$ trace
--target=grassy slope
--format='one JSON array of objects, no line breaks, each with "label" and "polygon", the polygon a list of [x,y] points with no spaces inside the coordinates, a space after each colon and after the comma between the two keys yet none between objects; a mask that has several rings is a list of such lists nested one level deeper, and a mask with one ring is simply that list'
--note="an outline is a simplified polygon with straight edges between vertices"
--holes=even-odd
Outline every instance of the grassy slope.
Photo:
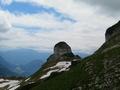
[{"label": "grassy slope", "polygon": [[[114,78],[112,78],[112,80],[116,78],[117,79],[119,78],[115,76],[116,74],[114,66],[120,68],[117,65],[117,63],[120,63],[120,47],[116,47],[108,50],[105,52],[101,52],[104,51],[106,49],[111,47],[115,45],[119,45],[120,40],[119,37],[120,37],[119,35],[108,41],[104,44],[103,45],[96,53],[86,58],[79,63],[75,66],[73,66],[70,70],[70,71],[59,74],[58,75],[52,74],[52,76],[45,80],[36,82],[35,84],[31,84],[27,86],[26,86],[19,90],[72,90],[74,88],[78,87],[82,87],[82,90],[110,90],[109,88],[111,84],[107,86],[104,86],[101,84],[108,83],[106,80],[106,77],[103,77],[103,76],[108,74],[109,73],[110,75],[115,73]],[[114,86],[117,87],[119,87],[120,83],[120,80],[116,82]],[[38,71],[33,77],[38,77],[41,72],[42,71]],[[105,69],[104,61],[105,62],[107,62],[108,60],[108,65],[105,66],[109,69]],[[101,89],[98,88],[99,85],[103,86],[101,88]],[[112,62],[111,66],[110,64],[109,66],[109,62]],[[75,89],[73,90],[77,90],[79,89]],[[96,79],[99,78],[99,80]],[[120,73],[119,71],[118,73]],[[117,90],[119,90],[118,88]],[[111,68],[112,67],[114,68]]]},{"label": "grassy slope", "polygon": [[[115,49],[105,53],[97,55],[93,55],[87,58],[80,63],[76,66],[72,68],[69,72],[62,73],[62,74],[57,76],[53,78],[50,78],[42,83],[38,85],[31,89],[34,90],[70,90],[75,87],[80,86],[84,87],[85,90],[89,89],[88,88],[88,83],[92,81],[91,80],[92,75],[91,75],[85,70],[86,66],[87,61],[88,62],[92,62],[94,64],[92,65],[96,65],[93,67],[94,73],[94,75],[99,76],[103,69],[104,69],[103,64],[104,57],[105,58],[110,59],[116,57],[118,55],[120,55],[120,48],[115,48]],[[82,86],[85,85],[86,85],[86,86]],[[102,83],[102,80],[101,81]]]},{"label": "grassy slope", "polygon": [[[55,64],[59,61],[63,61],[63,60],[59,60],[60,59],[56,60],[52,61],[54,60],[50,61],[48,61],[43,65],[41,69],[36,72],[36,73],[32,75],[31,80],[34,80],[32,81],[37,80],[40,78],[40,77],[46,73],[44,70],[45,69],[52,66],[57,65]],[[68,56],[65,55],[61,56],[65,59],[64,60],[65,61],[71,61],[75,58],[74,55]]]}]

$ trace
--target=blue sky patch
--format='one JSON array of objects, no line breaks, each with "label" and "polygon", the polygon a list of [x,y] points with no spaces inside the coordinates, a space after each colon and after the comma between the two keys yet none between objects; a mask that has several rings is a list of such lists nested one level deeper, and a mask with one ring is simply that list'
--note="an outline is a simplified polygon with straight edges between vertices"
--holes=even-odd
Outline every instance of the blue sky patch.
[{"label": "blue sky patch", "polygon": [[42,5],[40,6],[36,6],[29,3],[18,2],[14,2],[9,5],[5,5],[1,6],[3,10],[7,10],[11,12],[12,13],[23,13],[27,14],[25,13],[34,14],[39,13],[44,14],[42,13],[47,13],[54,16],[57,20],[62,21],[60,22],[68,21],[72,23],[75,23],[77,21],[75,20],[68,15],[58,12],[60,11],[55,10],[55,8],[43,6]]}]

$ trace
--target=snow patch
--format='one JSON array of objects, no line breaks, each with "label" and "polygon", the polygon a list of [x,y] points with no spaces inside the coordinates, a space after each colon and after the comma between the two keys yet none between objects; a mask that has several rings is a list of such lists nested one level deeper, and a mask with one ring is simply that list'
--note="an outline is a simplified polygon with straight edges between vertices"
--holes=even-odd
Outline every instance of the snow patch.
[{"label": "snow patch", "polygon": [[49,77],[51,74],[51,73],[56,72],[68,71],[70,69],[68,69],[71,65],[71,61],[63,61],[59,62],[54,66],[48,68],[45,70],[49,70],[46,74],[39,78],[42,79]]},{"label": "snow patch", "polygon": [[48,77],[52,74],[50,73],[56,72],[60,69],[55,69],[57,70],[51,70],[48,72],[46,72],[48,73],[44,75],[39,79],[43,79]]},{"label": "snow patch", "polygon": [[19,85],[17,85],[13,87],[8,90],[14,90],[18,88],[19,87],[21,86]]},{"label": "snow patch", "polygon": [[0,88],[9,87],[6,89],[10,90],[14,90],[20,86],[19,83],[20,85],[20,81],[16,80],[10,80],[4,79],[0,79]]},{"label": "snow patch", "polygon": [[30,80],[30,78],[28,78],[24,81],[26,81]]},{"label": "snow patch", "polygon": [[3,82],[4,80],[5,79],[0,79],[0,82]]}]

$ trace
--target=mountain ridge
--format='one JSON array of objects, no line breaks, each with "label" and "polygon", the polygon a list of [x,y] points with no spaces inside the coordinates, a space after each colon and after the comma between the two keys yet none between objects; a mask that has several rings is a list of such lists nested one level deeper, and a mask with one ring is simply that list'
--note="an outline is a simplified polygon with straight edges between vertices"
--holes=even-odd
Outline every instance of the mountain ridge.
[{"label": "mountain ridge", "polygon": [[5,59],[4,61],[4,58],[0,56],[0,77],[5,77],[16,76],[17,74],[16,73],[12,71],[12,68],[15,67],[11,65],[13,64],[9,64]]},{"label": "mountain ridge", "polygon": [[41,73],[45,75],[46,74],[41,71],[45,69],[42,69],[38,70],[38,72],[30,77],[26,80],[21,83],[21,87],[16,90],[120,90],[120,51],[120,26],[119,22],[106,30],[106,40],[104,44],[92,55],[85,58],[81,60],[79,58],[79,62],[74,62],[76,63],[72,65],[69,70],[64,72],[58,73],[54,73],[48,78],[40,80]]}]

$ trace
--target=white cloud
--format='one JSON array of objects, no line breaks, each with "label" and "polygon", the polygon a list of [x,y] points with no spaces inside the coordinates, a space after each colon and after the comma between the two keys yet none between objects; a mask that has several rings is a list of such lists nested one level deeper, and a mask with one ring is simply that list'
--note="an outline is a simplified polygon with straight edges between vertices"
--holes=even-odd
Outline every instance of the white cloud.
[{"label": "white cloud", "polygon": [[[116,19],[108,16],[107,15],[103,15],[96,12],[96,9],[83,3],[77,3],[72,0],[26,0],[13,0],[19,2],[23,2],[30,3],[34,5],[43,5],[47,7],[52,7],[59,11],[60,12],[66,14],[71,17],[78,21],[75,23],[65,22],[61,22],[59,21],[54,17],[50,14],[46,13],[40,14],[41,13],[33,14],[14,14],[10,12],[1,10],[1,12],[4,12],[4,16],[6,16],[8,21],[12,24],[13,28],[12,26],[11,30],[4,34],[2,34],[0,35],[4,38],[8,38],[10,40],[5,40],[1,42],[0,46],[12,48],[32,48],[38,50],[52,50],[53,46],[58,42],[61,41],[65,41],[75,50],[80,50],[88,52],[92,51],[98,48],[104,41],[104,34],[106,29],[110,26],[116,22]],[[44,29],[42,30],[38,30],[40,31],[31,35],[28,31],[30,30],[23,27],[36,27]],[[19,26],[21,27],[16,27]],[[45,30],[48,29],[47,31]]]},{"label": "white cloud", "polygon": [[25,14],[27,15],[24,14],[16,16],[14,14],[12,17],[12,21],[14,25],[17,25],[31,27],[35,27],[49,29],[55,29],[53,28],[57,29],[65,27],[69,25],[71,23],[67,22],[61,23],[60,21],[56,20],[56,18],[46,13],[42,14]]},{"label": "white cloud", "polygon": [[9,21],[7,16],[5,16],[3,12],[0,12],[0,33],[9,31],[10,30],[12,26],[10,22]]},{"label": "white cloud", "polygon": [[80,14],[84,15],[85,17],[87,13],[88,15],[89,13],[89,15],[93,13],[94,9],[93,11],[90,9],[93,9],[89,6],[83,3],[78,3],[73,0],[28,0],[30,1],[26,0],[15,0],[13,1],[20,2],[29,3],[36,6],[41,6],[42,5],[43,6],[55,8],[57,11],[67,14],[73,17],[77,17],[75,18],[78,19]]},{"label": "white cloud", "polygon": [[101,11],[105,13],[106,14],[115,15],[113,16],[118,15],[119,17],[120,11],[120,1],[118,0],[75,0],[79,3],[79,2],[83,2],[93,6],[99,7]]},{"label": "white cloud", "polygon": [[12,0],[2,0],[0,1],[2,5],[8,5],[12,3]]}]

